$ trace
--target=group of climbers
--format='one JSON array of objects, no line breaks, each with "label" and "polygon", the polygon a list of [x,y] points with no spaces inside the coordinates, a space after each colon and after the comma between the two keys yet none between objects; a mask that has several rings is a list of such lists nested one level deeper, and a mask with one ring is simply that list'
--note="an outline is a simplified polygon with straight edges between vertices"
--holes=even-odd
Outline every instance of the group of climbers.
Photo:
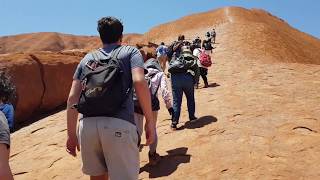
[{"label": "group of climbers", "polygon": [[[161,160],[161,156],[157,153],[158,140],[156,126],[157,118],[160,105],[158,94],[162,96],[171,119],[171,129],[176,130],[179,122],[183,92],[186,96],[190,122],[196,121],[194,89],[199,86],[199,75],[203,78],[204,88],[208,88],[207,71],[211,65],[212,39],[215,43],[215,33],[203,41],[198,37],[192,42],[186,41],[184,35],[180,35],[177,40],[168,47],[163,43],[157,48],[157,58],[144,59],[138,49],[134,47],[121,45],[123,34],[123,24],[115,17],[103,17],[98,22],[98,30],[103,47],[87,54],[80,62],[75,71],[67,103],[67,134],[66,151],[74,157],[81,148],[82,171],[93,179],[138,179],[139,171],[139,151],[142,147],[140,141],[144,128],[146,137],[146,143],[149,147],[148,157],[150,165],[155,165]],[[14,94],[14,88],[6,76],[1,71],[0,76],[0,168],[0,179],[13,179],[9,164],[10,130],[13,130],[13,107],[10,103],[8,97]],[[168,86],[169,81],[166,77],[170,77],[172,92]],[[166,74],[166,62],[170,63]]]}]

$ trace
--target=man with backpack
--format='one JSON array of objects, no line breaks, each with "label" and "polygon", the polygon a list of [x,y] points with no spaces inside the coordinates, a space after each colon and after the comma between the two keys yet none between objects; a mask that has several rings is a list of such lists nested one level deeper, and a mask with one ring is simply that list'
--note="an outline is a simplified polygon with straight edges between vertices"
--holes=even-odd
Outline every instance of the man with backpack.
[{"label": "man with backpack", "polygon": [[162,70],[164,73],[166,69],[166,65],[168,56],[167,55],[168,51],[168,47],[166,46],[165,46],[164,42],[161,42],[160,46],[158,46],[156,50],[157,54],[157,58],[160,64]]},{"label": "man with backpack", "polygon": [[175,59],[180,56],[181,48],[181,47],[185,45],[186,43],[184,35],[179,35],[178,37],[178,41],[175,41],[169,46],[168,51],[168,56],[170,62],[173,59]]},{"label": "man with backpack", "polygon": [[178,49],[177,48],[175,53],[179,52],[179,56],[173,56],[170,62],[169,67],[169,71],[171,74],[171,80],[173,99],[173,103],[174,115],[172,120],[171,129],[176,130],[179,122],[182,100],[183,93],[185,93],[187,99],[187,103],[189,116],[189,120],[192,121],[196,120],[195,113],[194,85],[198,82],[199,70],[197,64],[197,57],[193,56],[189,46],[183,46]]},{"label": "man with backpack", "polygon": [[[158,96],[158,92],[161,93],[163,99],[170,115],[173,115],[173,111],[171,99],[171,93],[168,88],[166,77],[159,64],[157,60],[153,58],[149,58],[145,63],[146,77],[149,85],[149,89],[151,96],[151,100],[153,115],[153,120],[157,121],[158,112],[160,109],[160,105]],[[134,96],[135,113],[134,115],[139,134],[141,137],[143,130],[143,122],[144,114],[140,105],[139,99]],[[155,141],[149,145],[149,151],[148,155],[149,159],[149,165],[156,165],[160,161],[160,157],[156,150],[157,149],[158,141],[157,133],[156,132]]]},{"label": "man with backpack", "polygon": [[[155,125],[152,114],[149,89],[144,76],[143,60],[141,54],[138,49],[128,46],[121,46],[123,27],[122,23],[117,19],[113,17],[103,17],[98,22],[98,31],[104,47],[87,54],[80,62],[75,72],[67,104],[67,128],[68,136],[66,145],[67,151],[71,155],[76,156],[76,149],[81,150],[81,154],[83,163],[82,169],[85,174],[90,175],[90,179],[106,179],[117,180],[130,179],[134,180],[138,179],[139,167],[139,136],[134,122],[133,89],[134,88],[139,99],[146,118],[146,123],[145,127],[147,144],[152,144],[155,134]],[[83,115],[79,123],[79,130],[78,139],[76,133],[78,112]]]}]

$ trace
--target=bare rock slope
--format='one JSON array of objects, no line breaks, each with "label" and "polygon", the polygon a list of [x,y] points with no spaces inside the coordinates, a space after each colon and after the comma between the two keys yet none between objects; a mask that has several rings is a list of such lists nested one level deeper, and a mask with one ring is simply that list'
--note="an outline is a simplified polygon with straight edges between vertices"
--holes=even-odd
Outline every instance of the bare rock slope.
[{"label": "bare rock slope", "polygon": [[[196,109],[199,119],[192,123],[188,122],[185,100],[182,109],[182,115],[179,130],[174,132],[169,129],[170,120],[167,112],[163,107],[160,111],[157,125],[159,137],[158,150],[163,159],[157,167],[150,167],[147,163],[147,147],[141,152],[141,166],[140,179],[273,179],[318,179],[320,175],[319,167],[320,155],[320,105],[320,80],[319,49],[320,40],[292,28],[281,20],[261,10],[248,10],[240,8],[224,8],[207,13],[193,15],[155,28],[146,34],[143,38],[169,42],[182,33],[188,37],[201,36],[214,25],[217,31],[217,43],[213,55],[215,64],[209,71],[210,88],[196,90]],[[16,179],[88,179],[81,172],[80,158],[73,158],[65,152],[66,130],[65,110],[46,118],[20,130],[12,135],[12,143],[10,164]],[[210,17],[205,23],[198,20],[205,17]]]}]

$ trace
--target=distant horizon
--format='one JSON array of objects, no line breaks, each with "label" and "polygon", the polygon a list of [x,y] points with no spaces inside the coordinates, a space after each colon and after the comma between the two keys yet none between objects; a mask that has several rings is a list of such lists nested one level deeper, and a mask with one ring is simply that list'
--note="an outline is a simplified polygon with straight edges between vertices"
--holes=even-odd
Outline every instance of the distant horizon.
[{"label": "distant horizon", "polygon": [[[248,9],[262,9],[277,17],[282,19],[292,27],[298,30],[314,37],[320,40],[320,25],[316,23],[320,14],[316,7],[320,7],[320,1],[314,2],[307,0],[300,2],[285,0],[279,2],[275,0],[262,1],[254,0],[249,1],[241,0],[235,2],[225,1],[216,2],[212,0],[204,0],[200,3],[193,1],[184,4],[185,8],[181,8],[181,3],[176,0],[164,0],[163,4],[155,4],[146,0],[141,0],[139,4],[126,0],[122,2],[128,6],[124,6],[115,2],[108,2],[97,0],[101,6],[94,7],[92,11],[88,11],[86,3],[80,2],[73,0],[66,2],[61,6],[63,0],[57,0],[54,2],[43,2],[40,0],[31,0],[27,2],[20,2],[17,0],[4,0],[0,4],[0,16],[5,17],[0,23],[0,37],[34,33],[50,32],[80,36],[98,36],[96,29],[96,22],[101,17],[110,15],[120,18],[124,24],[124,34],[143,34],[151,30],[152,28],[165,23],[168,23],[193,14],[203,13],[226,7],[240,7]],[[13,6],[16,10],[14,14],[11,12]],[[141,18],[148,16],[148,20]],[[166,2],[172,4],[168,7]],[[112,5],[114,8],[107,9]]]}]

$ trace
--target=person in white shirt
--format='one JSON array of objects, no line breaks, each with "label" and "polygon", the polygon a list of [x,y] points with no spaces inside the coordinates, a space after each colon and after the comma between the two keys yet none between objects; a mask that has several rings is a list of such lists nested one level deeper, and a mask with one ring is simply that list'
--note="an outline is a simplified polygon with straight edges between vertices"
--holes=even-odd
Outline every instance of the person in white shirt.
[{"label": "person in white shirt", "polygon": [[[201,64],[199,58],[200,60],[200,54],[203,50],[204,51],[209,55],[209,53],[203,49],[199,48],[195,48],[193,52],[193,55],[197,57],[198,57],[198,59],[197,63],[199,68],[200,74],[200,75],[202,78],[204,82],[204,87],[202,88],[207,88],[209,87],[207,77],[208,72],[208,68],[204,66]],[[199,80],[196,85],[196,88],[198,88],[199,84]]]}]

